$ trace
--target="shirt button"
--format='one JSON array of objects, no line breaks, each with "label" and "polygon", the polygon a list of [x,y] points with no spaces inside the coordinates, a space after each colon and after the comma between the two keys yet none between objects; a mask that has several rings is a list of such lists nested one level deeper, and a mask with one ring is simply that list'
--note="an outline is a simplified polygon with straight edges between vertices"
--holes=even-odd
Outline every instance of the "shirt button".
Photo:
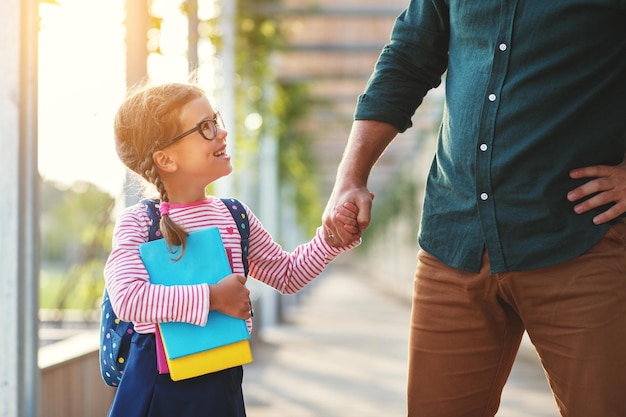
[{"label": "shirt button", "polygon": [[507,49],[507,45],[505,43],[501,43],[499,46],[499,50],[501,51],[505,51]]},{"label": "shirt button", "polygon": [[481,144],[479,148],[480,148],[480,150],[484,152],[485,151],[489,148],[488,147],[487,145],[483,143],[484,144]]},{"label": "shirt button", "polygon": [[494,102],[496,99],[496,95],[492,93],[493,94],[489,94],[488,99],[489,101]]},{"label": "shirt button", "polygon": [[481,193],[480,196],[481,200],[486,201],[489,197],[487,193]]}]

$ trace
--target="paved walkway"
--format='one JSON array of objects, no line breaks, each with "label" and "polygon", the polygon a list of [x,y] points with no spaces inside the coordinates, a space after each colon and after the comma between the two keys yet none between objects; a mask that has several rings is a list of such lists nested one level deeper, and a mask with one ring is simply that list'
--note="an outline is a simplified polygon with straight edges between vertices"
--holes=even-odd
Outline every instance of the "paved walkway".
[{"label": "paved walkway", "polygon": [[[406,360],[410,306],[407,301],[387,295],[350,274],[344,265],[334,265],[304,292],[294,307],[288,309],[288,323],[263,331],[253,344],[254,362],[244,368],[244,391],[248,417],[385,417],[406,416],[405,394],[406,380]],[[526,346],[522,350],[504,394],[498,417],[559,417],[541,370],[530,348]]]}]

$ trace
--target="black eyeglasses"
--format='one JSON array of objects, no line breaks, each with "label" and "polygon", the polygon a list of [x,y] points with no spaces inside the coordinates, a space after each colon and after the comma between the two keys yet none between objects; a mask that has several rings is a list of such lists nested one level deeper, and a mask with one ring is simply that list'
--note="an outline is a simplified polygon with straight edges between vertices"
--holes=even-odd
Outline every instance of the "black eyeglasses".
[{"label": "black eyeglasses", "polygon": [[202,137],[206,140],[214,140],[217,136],[217,127],[225,127],[221,116],[219,112],[215,112],[215,118],[211,119],[204,119],[199,122],[192,128],[178,135],[166,142],[163,148],[169,146],[180,139],[196,131],[198,131]]}]

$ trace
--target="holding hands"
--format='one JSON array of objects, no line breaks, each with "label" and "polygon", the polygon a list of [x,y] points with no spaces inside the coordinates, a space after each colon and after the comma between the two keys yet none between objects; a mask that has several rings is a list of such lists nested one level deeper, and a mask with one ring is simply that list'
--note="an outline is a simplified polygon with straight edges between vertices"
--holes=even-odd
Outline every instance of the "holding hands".
[{"label": "holding hands", "polygon": [[366,230],[371,220],[371,208],[374,195],[364,188],[343,192],[337,192],[332,194],[323,213],[322,219],[327,243],[332,246],[339,247],[346,246],[361,237],[362,232]]}]

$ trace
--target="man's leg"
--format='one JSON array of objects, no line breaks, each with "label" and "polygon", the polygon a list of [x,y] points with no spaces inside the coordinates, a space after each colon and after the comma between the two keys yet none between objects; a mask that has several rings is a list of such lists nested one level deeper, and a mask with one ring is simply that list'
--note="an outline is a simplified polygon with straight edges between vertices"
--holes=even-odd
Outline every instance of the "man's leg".
[{"label": "man's leg", "polygon": [[614,226],[601,241],[584,254],[568,262],[552,267],[541,269],[511,281],[512,290],[518,300],[517,305],[531,339],[535,344],[563,417],[622,417],[626,415],[626,224],[621,223]]},{"label": "man's leg", "polygon": [[408,413],[410,417],[481,417],[494,416],[499,405],[501,393],[512,367],[523,333],[523,326],[516,312],[501,298],[499,276],[490,274],[488,258],[484,257],[482,270],[478,273],[471,273],[446,266],[424,251],[420,250],[416,275],[410,337],[408,399]]}]

